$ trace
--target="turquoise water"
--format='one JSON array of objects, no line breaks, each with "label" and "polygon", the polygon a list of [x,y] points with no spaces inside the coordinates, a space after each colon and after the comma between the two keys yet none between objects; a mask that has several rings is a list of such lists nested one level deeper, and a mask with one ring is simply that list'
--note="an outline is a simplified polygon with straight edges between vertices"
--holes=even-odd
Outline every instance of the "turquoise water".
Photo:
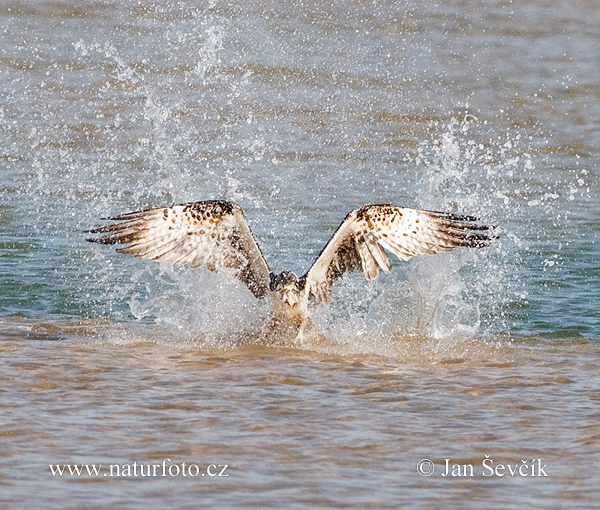
[{"label": "turquoise water", "polygon": [[[413,382],[380,390],[413,401],[424,397],[432,408],[462,406],[466,394],[483,392],[492,407],[518,396],[547,405],[555,423],[542,445],[527,428],[511,447],[510,428],[490,448],[507,456],[534,455],[591,467],[578,480],[588,489],[596,482],[588,454],[598,440],[571,443],[570,433],[597,422],[595,370],[600,327],[600,169],[599,7],[592,2],[511,3],[482,0],[453,5],[440,2],[312,2],[283,6],[275,2],[56,2],[30,0],[0,5],[0,332],[7,402],[3,440],[11,454],[3,458],[0,474],[12,508],[26,505],[30,484],[40,484],[52,494],[51,507],[80,508],[87,491],[85,483],[62,485],[26,466],[107,456],[124,463],[178,450],[177,440],[151,434],[152,452],[120,445],[122,429],[152,420],[152,406],[138,393],[161,381],[177,392],[195,378],[194,370],[177,371],[172,357],[205,358],[220,382],[233,372],[238,378],[208,394],[189,389],[184,428],[176,435],[229,447],[230,461],[249,468],[237,472],[240,488],[226,503],[243,508],[249,494],[272,482],[289,484],[294,476],[276,454],[264,453],[270,469],[253,478],[249,465],[269,444],[264,405],[276,395],[286,402],[291,381],[324,378],[322,391],[366,387],[382,373],[401,373]],[[371,283],[354,274],[335,283],[331,305],[312,310],[324,339],[300,352],[264,345],[258,332],[269,307],[228,276],[129,258],[85,241],[87,230],[103,223],[101,218],[143,208],[207,199],[226,199],[240,203],[273,270],[304,273],[349,210],[362,204],[384,203],[471,214],[496,227],[499,238],[488,248],[393,263],[393,271]],[[401,472],[405,485],[395,483],[372,502],[374,508],[393,507],[403,486],[424,507],[452,493],[452,486],[432,485],[415,475],[415,461],[430,454],[442,468],[443,444],[463,442],[467,459],[484,455],[478,432],[471,437],[451,412],[433,427],[434,443],[418,435],[423,423],[402,431],[412,442],[402,447],[411,459],[393,458],[378,471],[376,459],[382,448],[396,453],[398,432],[392,424],[404,418],[405,404],[387,408],[384,422],[392,432],[375,440],[367,464],[376,485]],[[259,498],[262,505],[364,508],[369,501],[369,486],[355,498],[344,484],[364,478],[359,462],[351,471],[341,467],[356,460],[348,450],[342,460],[330,452],[333,493],[320,486],[313,502],[282,492]],[[220,435],[203,413],[209,438],[200,439],[191,432],[198,408],[239,391],[255,406],[255,434],[228,424]],[[103,408],[102,414],[115,419],[102,441],[85,436],[83,422],[93,420],[102,391],[121,393],[137,409],[124,419],[118,400]],[[294,437],[302,416],[282,421],[284,442],[298,442],[288,460],[325,462],[315,451],[325,441],[322,434]],[[127,487],[113,481],[89,490],[98,507],[144,508],[148,495],[123,500]],[[377,399],[358,407],[353,397],[344,404],[358,425],[337,430],[341,442],[370,437],[369,417],[378,410]],[[72,358],[93,359],[100,371],[89,396],[77,385],[53,387],[55,378],[87,378]],[[556,388],[496,391],[494,381],[525,377],[529,370],[542,381],[549,370]],[[323,431],[329,412],[302,383],[291,383],[310,408],[315,430]],[[566,487],[555,477],[543,491],[548,508],[590,503],[562,494]],[[135,384],[111,376],[121,363],[115,351],[129,364],[143,358]],[[55,421],[53,399],[72,400],[82,413]],[[81,433],[70,443],[52,443],[46,438],[71,425]],[[502,415],[486,413],[465,427],[498,428]],[[156,354],[170,368],[149,374],[149,387],[139,382]],[[235,402],[219,410],[219,427],[239,419]],[[539,410],[526,408],[511,426],[538,424]],[[253,392],[254,371],[269,379],[270,395]],[[462,383],[438,363],[466,363]],[[533,504],[541,493],[525,484],[519,504]],[[478,480],[475,501],[501,494]],[[565,384],[557,367],[572,354],[575,358]],[[152,498],[162,503],[178,481],[171,480]],[[572,417],[581,412],[582,422],[575,425],[561,412],[568,399]],[[247,451],[232,436],[259,437]],[[194,506],[194,498],[181,492],[178,508]],[[45,361],[47,356],[65,365],[60,376]],[[37,444],[26,461],[19,454],[24,444]],[[428,385],[421,394],[415,381],[428,376]],[[473,390],[472,376],[487,380]],[[326,378],[334,363],[339,379]],[[353,362],[369,366],[355,375]],[[29,423],[30,414],[46,427]],[[209,501],[219,504],[217,489]]]}]

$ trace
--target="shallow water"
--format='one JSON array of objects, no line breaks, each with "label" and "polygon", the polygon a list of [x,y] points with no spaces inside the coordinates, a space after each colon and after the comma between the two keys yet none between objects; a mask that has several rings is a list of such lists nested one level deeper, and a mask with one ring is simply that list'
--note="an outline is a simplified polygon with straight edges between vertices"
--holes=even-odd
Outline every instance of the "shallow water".
[{"label": "shallow water", "polygon": [[[9,420],[2,429],[4,447],[2,492],[9,509],[24,503],[51,508],[138,508],[151,502],[174,502],[179,509],[201,506],[259,508],[382,508],[438,505],[477,508],[484,504],[506,508],[527,506],[591,508],[600,496],[597,483],[599,432],[598,341],[522,339],[512,345],[466,341],[447,348],[445,353],[434,352],[424,339],[391,355],[355,355],[338,346],[302,350],[249,345],[234,349],[149,341],[109,324],[34,324],[13,320],[2,324],[3,384],[2,415]],[[226,478],[160,476],[107,476],[108,465],[161,464],[167,458],[168,464],[227,465]],[[523,465],[540,458],[548,477],[490,476],[482,463],[488,456],[497,464]],[[104,465],[101,476],[52,476],[47,466],[61,463]],[[443,476],[446,458],[455,465],[473,465],[473,477]],[[431,459],[437,469],[431,477],[420,477],[415,470],[420,459]]]},{"label": "shallow water", "polygon": [[[283,7],[276,2],[78,2],[28,1],[0,5],[0,303],[1,415],[0,500],[7,508],[147,508],[150,504],[180,508],[298,508],[497,507],[592,508],[598,501],[600,302],[599,228],[600,82],[599,8],[594,2],[376,2],[311,2]],[[85,243],[86,232],[107,216],[148,207],[215,198],[234,200],[242,206],[272,268],[303,274],[349,210],[364,203],[385,203],[473,214],[496,226],[499,237],[489,248],[393,263],[393,272],[371,283],[355,273],[335,283],[331,304],[311,310],[319,332],[300,347],[282,343],[263,330],[269,307],[228,276],[127,258],[108,247]],[[151,465],[164,462],[228,466],[225,476],[94,476],[52,475],[50,464]],[[547,476],[485,476],[486,454],[498,465],[546,465]],[[474,476],[443,476],[446,459],[458,466],[473,465]],[[430,458],[435,473],[420,477],[417,462]]]}]

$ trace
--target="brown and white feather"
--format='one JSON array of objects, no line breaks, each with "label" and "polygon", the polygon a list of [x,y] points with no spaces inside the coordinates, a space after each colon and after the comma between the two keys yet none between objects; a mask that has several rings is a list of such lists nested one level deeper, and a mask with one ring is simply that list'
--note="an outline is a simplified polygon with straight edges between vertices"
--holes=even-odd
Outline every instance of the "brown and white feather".
[{"label": "brown and white feather", "polygon": [[170,262],[195,267],[203,265],[213,272],[226,268],[232,268],[239,279],[243,281],[258,298],[264,296],[269,288],[269,268],[249,227],[241,208],[236,204],[225,201],[207,201],[176,205],[169,207],[135,212],[108,218],[119,223],[91,230],[90,233],[106,235],[88,240],[104,244],[122,244],[129,245],[117,250],[119,253],[130,254],[138,258]]},{"label": "brown and white feather", "polygon": [[413,209],[388,205],[368,205],[353,210],[347,216],[304,277],[307,290],[317,302],[327,301],[333,281],[345,273],[360,269],[368,279],[377,278],[380,268],[385,272],[390,272],[391,265],[385,249],[405,261],[416,255],[434,254],[451,250],[458,246],[479,247],[486,246],[491,237],[481,232],[489,227],[476,224],[476,218],[432,211]]}]

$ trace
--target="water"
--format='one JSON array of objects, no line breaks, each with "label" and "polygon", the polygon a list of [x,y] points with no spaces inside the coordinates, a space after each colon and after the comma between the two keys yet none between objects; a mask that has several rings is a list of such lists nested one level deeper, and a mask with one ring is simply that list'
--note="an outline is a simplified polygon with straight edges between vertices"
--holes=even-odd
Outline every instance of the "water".
[{"label": "water", "polygon": [[[1,416],[0,499],[5,508],[145,508],[150,504],[183,508],[293,508],[502,507],[590,508],[598,504],[600,301],[599,210],[600,84],[599,8],[594,2],[375,2],[299,2],[283,7],[277,2],[58,2],[15,1],[0,6],[0,289]],[[110,247],[86,244],[84,231],[102,223],[100,218],[142,208],[217,197],[241,204],[273,270],[304,273],[349,210],[365,203],[386,203],[473,214],[496,226],[500,238],[485,250],[466,250],[394,264],[393,272],[369,283],[355,273],[335,283],[331,305],[311,310],[322,334],[299,349],[275,343],[261,329],[269,308],[240,284],[225,276],[120,256]],[[228,465],[227,477],[53,476],[49,464],[160,464],[167,458],[175,463]],[[486,454],[498,465],[542,459],[549,477],[483,476]],[[443,476],[445,460],[474,467],[474,477]],[[418,476],[417,462],[431,458],[436,471],[429,477]]]}]

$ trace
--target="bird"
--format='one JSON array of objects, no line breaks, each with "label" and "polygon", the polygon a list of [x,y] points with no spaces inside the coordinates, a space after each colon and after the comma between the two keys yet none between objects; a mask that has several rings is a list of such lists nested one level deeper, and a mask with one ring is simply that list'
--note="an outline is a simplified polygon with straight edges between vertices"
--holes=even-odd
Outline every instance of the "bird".
[{"label": "bird", "polygon": [[403,207],[387,204],[362,205],[349,212],[306,273],[299,277],[291,271],[272,272],[264,256],[242,209],[237,203],[224,200],[208,200],[137,211],[105,218],[115,223],[88,230],[99,236],[87,238],[90,242],[111,245],[124,245],[115,251],[142,259],[150,259],[194,267],[203,266],[211,271],[218,272],[228,268],[259,300],[271,295],[273,325],[280,328],[284,327],[295,332],[297,342],[302,343],[305,331],[310,322],[309,302],[319,304],[329,302],[333,282],[347,273],[360,270],[369,281],[377,278],[380,269],[387,273],[392,269],[386,250],[405,262],[414,256],[435,254],[450,251],[457,247],[482,248],[489,245],[494,237],[487,232],[495,227],[482,224],[473,216]]}]

